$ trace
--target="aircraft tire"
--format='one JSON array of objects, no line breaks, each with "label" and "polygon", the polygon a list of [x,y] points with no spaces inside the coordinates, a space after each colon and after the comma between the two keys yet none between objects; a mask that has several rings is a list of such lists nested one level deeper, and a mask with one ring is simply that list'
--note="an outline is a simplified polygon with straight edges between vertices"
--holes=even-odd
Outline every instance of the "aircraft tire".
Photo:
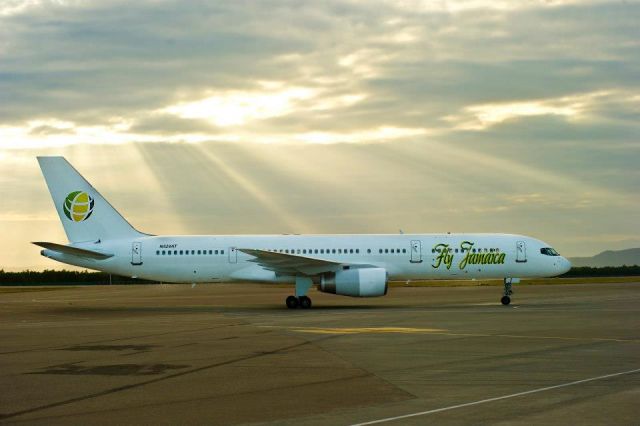
[{"label": "aircraft tire", "polygon": [[501,299],[501,303],[506,306],[510,304],[511,300],[509,296],[503,296]]},{"label": "aircraft tire", "polygon": [[297,298],[294,296],[288,296],[286,300],[286,306],[290,309],[297,309],[300,304],[298,298]]},{"label": "aircraft tire", "polygon": [[300,307],[304,309],[308,309],[311,308],[312,304],[311,300],[309,297],[305,296],[301,296],[300,298],[299,296],[299,303]]}]

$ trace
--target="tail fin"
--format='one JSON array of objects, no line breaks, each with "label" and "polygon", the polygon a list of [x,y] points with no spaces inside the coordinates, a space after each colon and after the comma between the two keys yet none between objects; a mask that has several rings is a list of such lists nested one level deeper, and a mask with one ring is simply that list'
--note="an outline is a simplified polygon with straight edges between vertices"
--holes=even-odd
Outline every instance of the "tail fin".
[{"label": "tail fin", "polygon": [[82,177],[64,157],[48,157],[38,157],[38,161],[50,192],[57,211],[68,238],[71,243],[136,237],[143,235],[132,227],[102,196],[93,186]]}]

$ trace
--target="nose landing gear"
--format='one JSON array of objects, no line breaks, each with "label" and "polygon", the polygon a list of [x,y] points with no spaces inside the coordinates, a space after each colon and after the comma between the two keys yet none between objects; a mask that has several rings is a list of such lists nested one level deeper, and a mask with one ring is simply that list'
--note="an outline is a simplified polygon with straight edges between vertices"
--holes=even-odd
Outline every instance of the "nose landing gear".
[{"label": "nose landing gear", "polygon": [[512,284],[519,283],[521,279],[517,278],[504,278],[504,286],[503,295],[501,299],[502,306],[503,305],[509,305],[511,301],[511,297],[509,297],[513,294],[512,285]]}]

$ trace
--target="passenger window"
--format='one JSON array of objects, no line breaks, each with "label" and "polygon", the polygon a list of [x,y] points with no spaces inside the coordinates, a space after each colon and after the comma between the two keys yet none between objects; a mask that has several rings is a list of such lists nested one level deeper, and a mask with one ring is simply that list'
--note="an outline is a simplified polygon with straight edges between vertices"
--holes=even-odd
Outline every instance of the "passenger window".
[{"label": "passenger window", "polygon": [[356,254],[359,254],[359,249],[356,249]]},{"label": "passenger window", "polygon": [[165,255],[166,253],[166,251],[164,250],[162,250],[162,255]]},{"label": "passenger window", "polygon": [[383,253],[383,249],[379,249],[379,253],[382,254]]},{"label": "passenger window", "polygon": [[179,254],[180,252],[180,255],[183,255],[183,250],[180,250]]},{"label": "passenger window", "polygon": [[402,249],[402,253],[406,253],[406,249]]},{"label": "passenger window", "polygon": [[390,250],[386,249],[384,250],[385,254],[389,253],[389,251]]},{"label": "passenger window", "polygon": [[156,252],[156,255],[159,255],[160,253],[158,249]]},{"label": "passenger window", "polygon": [[336,253],[336,249],[332,249],[332,253],[335,254]]},{"label": "passenger window", "polygon": [[221,250],[221,254],[224,255],[224,250]]}]

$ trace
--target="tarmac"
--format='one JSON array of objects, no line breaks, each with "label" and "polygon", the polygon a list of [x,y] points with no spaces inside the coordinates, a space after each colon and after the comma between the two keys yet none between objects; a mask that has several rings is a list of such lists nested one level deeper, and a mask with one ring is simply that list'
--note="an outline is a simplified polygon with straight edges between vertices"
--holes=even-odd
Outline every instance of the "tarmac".
[{"label": "tarmac", "polygon": [[0,424],[232,424],[257,423],[291,425],[418,424],[456,425],[461,424],[638,424],[640,420],[640,281],[625,283],[516,286],[512,305],[500,306],[501,288],[486,286],[464,287],[393,287],[385,298],[358,299],[311,292],[314,306],[311,310],[288,310],[283,305],[291,287],[243,284],[70,287],[23,291],[0,288]]}]

